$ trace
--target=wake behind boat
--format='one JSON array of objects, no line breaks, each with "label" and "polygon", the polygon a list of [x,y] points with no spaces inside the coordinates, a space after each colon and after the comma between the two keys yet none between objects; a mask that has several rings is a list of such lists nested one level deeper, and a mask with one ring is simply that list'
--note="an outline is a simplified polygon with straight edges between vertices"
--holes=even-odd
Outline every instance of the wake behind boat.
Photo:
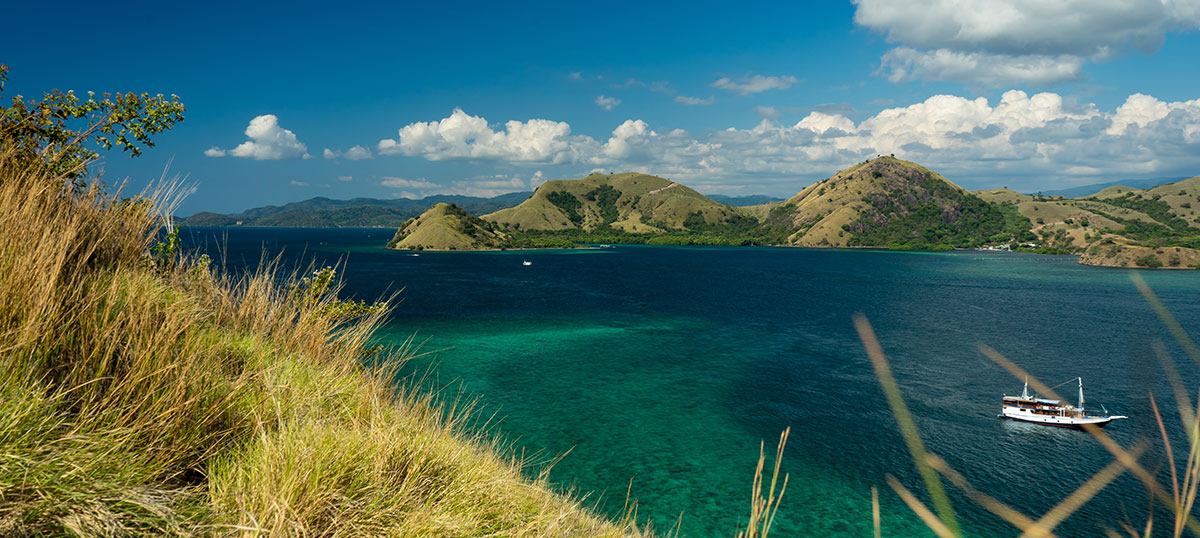
[{"label": "wake behind boat", "polygon": [[1102,428],[1114,420],[1128,418],[1122,415],[1111,415],[1107,414],[1103,415],[1090,415],[1085,410],[1081,377],[1077,378],[1079,385],[1079,406],[1073,406],[1065,401],[1039,398],[1030,396],[1026,382],[1021,396],[1004,396],[1002,400],[1002,412],[998,417],[1019,421],[1073,429],[1082,429],[1086,423]]}]

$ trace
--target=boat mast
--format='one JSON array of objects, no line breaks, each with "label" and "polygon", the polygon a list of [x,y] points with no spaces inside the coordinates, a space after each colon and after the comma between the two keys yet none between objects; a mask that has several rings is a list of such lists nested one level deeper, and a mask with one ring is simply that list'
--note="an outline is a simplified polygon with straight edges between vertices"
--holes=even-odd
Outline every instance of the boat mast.
[{"label": "boat mast", "polygon": [[1078,378],[1079,384],[1079,409],[1082,411],[1084,408],[1084,398],[1082,386],[1082,381],[1081,377]]},{"label": "boat mast", "polygon": [[1026,400],[1030,399],[1030,397],[1028,391],[1028,383],[1027,376],[1026,378],[1021,398]]}]

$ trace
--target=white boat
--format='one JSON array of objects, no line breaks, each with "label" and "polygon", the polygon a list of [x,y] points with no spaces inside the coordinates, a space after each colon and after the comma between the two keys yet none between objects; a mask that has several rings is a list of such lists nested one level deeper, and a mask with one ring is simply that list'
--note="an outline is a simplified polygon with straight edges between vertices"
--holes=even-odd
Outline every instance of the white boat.
[{"label": "white boat", "polygon": [[1030,396],[1026,382],[1021,396],[1003,396],[1001,418],[1065,428],[1082,429],[1086,423],[1102,428],[1114,420],[1128,418],[1122,415],[1109,415],[1106,410],[1105,415],[1095,415],[1087,413],[1084,406],[1084,399],[1081,378],[1077,378],[1079,385],[1079,402],[1076,407],[1062,400],[1047,399]]},{"label": "white boat", "polygon": [[524,266],[531,266],[532,264],[533,263],[527,260],[526,260],[522,262],[523,267]]}]

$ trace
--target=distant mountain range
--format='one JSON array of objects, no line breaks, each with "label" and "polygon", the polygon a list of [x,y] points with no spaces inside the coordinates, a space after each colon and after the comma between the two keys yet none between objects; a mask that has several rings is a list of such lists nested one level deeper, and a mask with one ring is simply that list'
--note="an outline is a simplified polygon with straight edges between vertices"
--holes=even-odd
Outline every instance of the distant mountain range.
[{"label": "distant mountain range", "polygon": [[[419,215],[431,206],[441,203],[452,204],[473,214],[485,214],[516,206],[531,196],[533,192],[516,192],[489,198],[454,195],[435,195],[419,199],[402,198],[398,199],[356,198],[348,200],[341,200],[319,197],[278,206],[272,205],[250,209],[236,214],[225,214],[202,212],[178,220],[178,224],[190,226],[238,226],[319,227],[400,227],[410,219]],[[712,195],[711,199],[730,206],[748,206],[781,200],[766,195],[732,196]]]},{"label": "distant mountain range", "polygon": [[405,198],[394,199],[359,198],[341,200],[319,197],[278,206],[274,205],[250,209],[237,214],[222,214],[203,212],[178,220],[180,225],[197,226],[236,226],[327,227],[399,227],[411,218],[417,216],[434,204],[442,203],[453,204],[470,212],[482,214],[517,205],[530,196],[532,192],[516,192],[488,198],[453,195],[436,195],[414,200]]},{"label": "distant mountain range", "polygon": [[1109,187],[1123,186],[1141,189],[1149,189],[1161,185],[1178,182],[1188,178],[1184,177],[1163,177],[1161,178],[1139,179],[1126,179],[1106,183],[1092,184],[1056,190],[1042,191],[1044,196],[1062,196],[1068,198],[1076,198],[1089,196],[1097,193]]}]

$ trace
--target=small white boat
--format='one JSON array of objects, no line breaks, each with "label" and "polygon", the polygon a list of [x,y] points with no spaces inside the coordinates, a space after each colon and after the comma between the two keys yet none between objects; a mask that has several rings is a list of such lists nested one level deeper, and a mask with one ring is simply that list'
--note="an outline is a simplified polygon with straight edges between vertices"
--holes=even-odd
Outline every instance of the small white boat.
[{"label": "small white boat", "polygon": [[522,262],[523,267],[524,266],[531,266],[532,264],[533,263],[527,260],[526,260]]},{"label": "small white boat", "polygon": [[1077,407],[1064,401],[1039,398],[1030,396],[1026,382],[1021,396],[1004,396],[1002,400],[1002,412],[998,417],[1019,421],[1065,428],[1082,429],[1084,424],[1091,424],[1098,427],[1104,427],[1114,420],[1128,418],[1122,415],[1092,415],[1085,411],[1081,378],[1077,378],[1079,385],[1079,402]]}]

